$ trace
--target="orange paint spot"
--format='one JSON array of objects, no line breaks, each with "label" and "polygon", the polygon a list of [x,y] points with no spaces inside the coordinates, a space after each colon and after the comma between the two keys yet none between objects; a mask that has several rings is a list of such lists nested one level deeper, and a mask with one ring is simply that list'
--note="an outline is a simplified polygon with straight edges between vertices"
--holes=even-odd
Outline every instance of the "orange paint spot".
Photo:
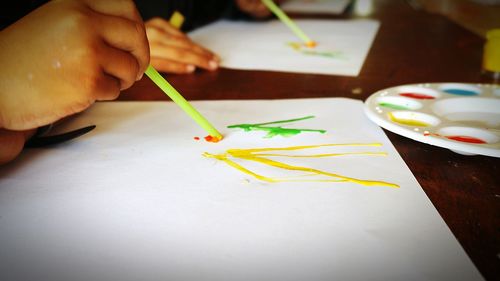
[{"label": "orange paint spot", "polygon": [[203,138],[208,142],[216,143],[218,142],[223,138],[219,138],[209,135]]},{"label": "orange paint spot", "polygon": [[198,137],[194,137],[194,140],[198,140],[197,141],[201,139]]},{"label": "orange paint spot", "polygon": [[305,44],[308,48],[313,48],[317,46],[317,43],[314,41],[310,41]]}]

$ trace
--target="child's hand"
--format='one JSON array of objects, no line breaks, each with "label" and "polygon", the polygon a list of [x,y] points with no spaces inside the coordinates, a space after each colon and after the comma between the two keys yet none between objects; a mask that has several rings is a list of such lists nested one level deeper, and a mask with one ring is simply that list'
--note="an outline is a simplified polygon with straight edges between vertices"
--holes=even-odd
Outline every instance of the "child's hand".
[{"label": "child's hand", "polygon": [[49,2],[0,32],[0,59],[2,67],[0,69],[0,128],[15,130],[26,130],[49,124],[66,116],[82,111],[97,100],[106,100],[115,99],[121,90],[129,87],[142,76],[149,62],[149,49],[144,26],[132,0],[111,1],[107,0],[62,0]]},{"label": "child's hand", "polygon": [[183,32],[170,25],[169,22],[161,18],[153,18],[145,23],[147,35],[150,44],[151,60],[151,65],[160,71],[171,73],[190,73],[194,71],[196,67],[202,68],[208,70],[217,70],[220,60],[215,54],[191,41]]},{"label": "child's hand", "polygon": [[28,139],[35,133],[35,129],[24,131],[11,131],[3,129],[0,129],[0,165],[4,164],[10,161],[16,157],[21,151],[27,139]]},{"label": "child's hand", "polygon": [[[246,13],[254,17],[260,19],[268,17],[271,15],[271,11],[263,4],[261,0],[235,0],[236,3],[238,7],[241,11]],[[285,1],[275,1],[277,0],[273,1],[277,4],[278,4]]]}]

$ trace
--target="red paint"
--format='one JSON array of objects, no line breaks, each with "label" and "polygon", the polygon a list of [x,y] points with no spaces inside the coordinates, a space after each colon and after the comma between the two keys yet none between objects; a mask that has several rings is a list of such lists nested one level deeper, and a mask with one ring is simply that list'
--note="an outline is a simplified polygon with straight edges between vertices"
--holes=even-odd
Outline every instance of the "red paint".
[{"label": "red paint", "polygon": [[201,139],[198,137],[194,137],[194,140],[198,140],[197,141]]},{"label": "red paint", "polygon": [[483,144],[486,143],[485,141],[474,137],[466,136],[446,136],[446,138],[457,141],[471,143],[479,144]]},{"label": "red paint", "polygon": [[216,143],[220,141],[222,139],[219,139],[219,138],[208,135],[209,136],[204,137],[204,139],[208,142]]},{"label": "red paint", "polygon": [[400,93],[399,95],[401,96],[408,97],[416,99],[434,99],[435,97],[428,95],[417,93]]}]

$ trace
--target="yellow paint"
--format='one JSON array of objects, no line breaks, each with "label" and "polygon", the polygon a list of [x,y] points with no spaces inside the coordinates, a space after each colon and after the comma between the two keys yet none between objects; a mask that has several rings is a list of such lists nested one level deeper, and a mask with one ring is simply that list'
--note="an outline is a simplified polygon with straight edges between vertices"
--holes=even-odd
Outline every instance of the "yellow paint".
[{"label": "yellow paint", "polygon": [[424,122],[412,119],[404,119],[395,117],[392,113],[388,113],[388,115],[391,120],[391,121],[399,123],[404,125],[422,127],[428,127],[429,125],[429,124]]},{"label": "yellow paint", "polygon": [[483,54],[483,69],[493,72],[500,72],[500,30],[498,27],[497,29],[493,29],[487,32],[486,37],[487,38],[486,43],[484,47]]},{"label": "yellow paint", "polygon": [[[316,158],[351,155],[355,155],[386,156],[385,152],[361,152],[339,153],[304,155],[292,155],[273,153],[260,153],[270,151],[291,151],[322,147],[341,146],[349,146],[353,147],[360,146],[382,146],[378,143],[372,143],[370,144],[331,144],[287,147],[277,148],[238,149],[230,149],[221,154],[213,154],[206,152],[202,156],[216,159],[222,161],[241,172],[252,176],[260,180],[270,182],[285,182],[296,181],[319,182],[350,182],[368,186],[384,186],[398,188],[398,185],[381,181],[365,180],[348,177],[333,173],[327,172],[312,168],[291,165],[281,162],[269,159],[263,156],[298,158]],[[307,172],[303,176],[325,176],[331,179],[294,180],[288,179],[267,177],[253,172],[230,159],[231,158],[252,161],[273,167],[287,170]]]}]

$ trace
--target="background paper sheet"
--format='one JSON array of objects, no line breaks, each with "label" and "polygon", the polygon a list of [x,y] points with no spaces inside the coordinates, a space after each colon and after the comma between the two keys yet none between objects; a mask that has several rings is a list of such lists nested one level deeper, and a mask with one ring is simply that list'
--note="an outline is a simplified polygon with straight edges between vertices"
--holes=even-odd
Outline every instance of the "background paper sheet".
[{"label": "background paper sheet", "polygon": [[[226,136],[217,144],[193,140],[195,136],[203,137],[205,133],[172,102],[117,102],[99,103],[59,128],[64,131],[92,124],[98,125],[95,130],[73,141],[51,148],[27,150],[13,163],[0,168],[0,280],[121,280],[437,280],[481,280],[480,276],[382,130],[364,116],[362,101],[338,98],[321,99],[221,101],[199,101],[191,103]],[[364,150],[388,152],[387,156],[346,156],[323,159],[294,159],[295,164],[313,165],[317,168],[358,178],[382,180],[399,184],[400,189],[378,186],[363,186],[351,183],[301,182],[267,183],[252,178],[217,160],[203,157],[202,152],[222,153],[229,148],[248,148],[335,143],[359,143],[378,142],[383,146]],[[316,117],[285,126],[297,128],[326,129],[326,134],[304,133],[291,137],[264,138],[264,132],[246,132],[225,127],[232,124],[265,122],[307,116]],[[274,173],[272,168],[262,168],[261,173]],[[329,148],[321,152],[337,152],[343,149]],[[351,152],[364,148],[349,148]]]},{"label": "background paper sheet", "polygon": [[292,0],[282,3],[281,8],[286,12],[303,13],[326,14],[341,14],[345,10],[347,6],[351,1],[349,0]]},{"label": "background paper sheet", "polygon": [[188,34],[193,40],[218,54],[222,59],[222,66],[227,68],[321,74],[352,76],[357,76],[360,71],[379,27],[379,22],[371,20],[295,20],[297,24],[310,38],[318,43],[317,47],[313,49],[304,48],[303,51],[314,51],[322,53],[334,53],[334,57],[318,56],[301,53],[288,45],[290,43],[301,43],[300,39],[296,37],[288,27],[280,21],[274,20],[263,23],[258,23],[235,21],[220,21],[194,31]]}]

